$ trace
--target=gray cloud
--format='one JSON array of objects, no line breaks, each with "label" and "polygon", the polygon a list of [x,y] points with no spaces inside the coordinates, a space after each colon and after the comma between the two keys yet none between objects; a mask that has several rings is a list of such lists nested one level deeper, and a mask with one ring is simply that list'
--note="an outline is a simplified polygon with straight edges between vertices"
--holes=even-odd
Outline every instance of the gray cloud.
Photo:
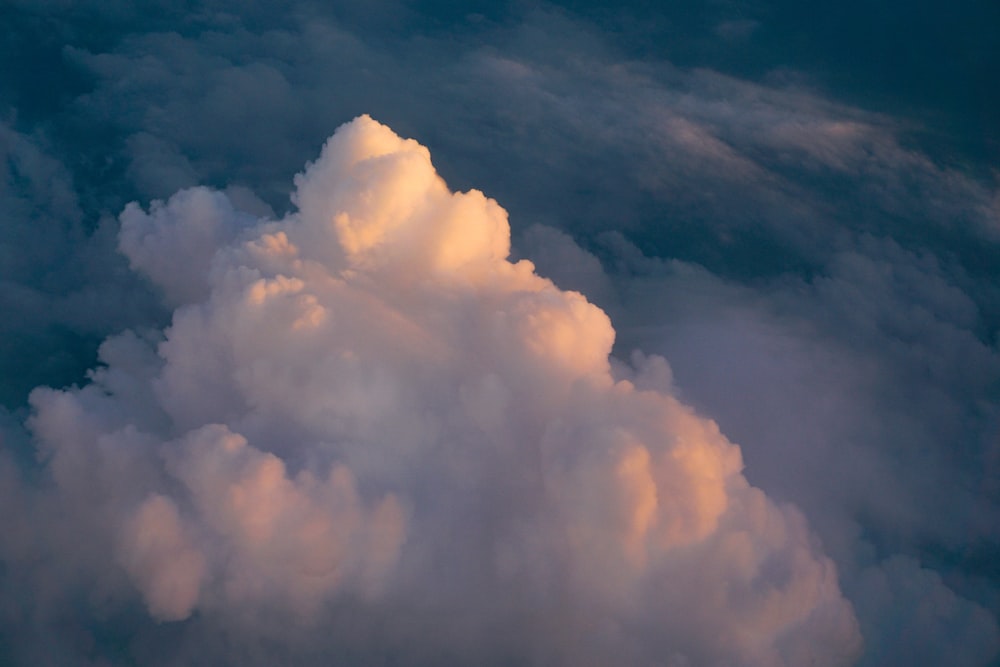
[{"label": "gray cloud", "polygon": [[[607,251],[628,269],[608,276],[592,255],[583,274],[563,271],[559,260],[579,250],[569,237],[553,231],[532,230],[523,241],[542,270],[567,287],[593,286],[606,300],[619,329],[619,348],[662,352],[670,361],[671,378],[685,398],[716,419],[745,452],[748,478],[782,499],[793,500],[803,508],[837,562],[873,648],[861,664],[935,664],[943,654],[975,664],[987,664],[997,649],[996,575],[972,568],[962,573],[962,554],[973,548],[995,549],[998,508],[991,480],[997,475],[995,446],[990,439],[1000,424],[995,392],[1000,355],[973,335],[978,314],[971,300],[941,275],[942,269],[932,261],[902,252],[897,245],[871,242],[834,260],[825,272],[806,282],[784,278],[749,287],[726,281],[696,266],[647,258],[618,236],[606,239]],[[936,601],[914,606],[913,596]],[[915,650],[911,635],[929,648]],[[933,567],[949,575],[946,585]],[[956,597],[949,584],[967,598]]]}]

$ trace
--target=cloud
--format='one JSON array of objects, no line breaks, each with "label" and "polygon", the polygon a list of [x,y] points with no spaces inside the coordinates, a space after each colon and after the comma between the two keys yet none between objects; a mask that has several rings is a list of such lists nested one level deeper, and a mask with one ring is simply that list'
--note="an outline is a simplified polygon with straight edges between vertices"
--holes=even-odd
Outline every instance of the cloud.
[{"label": "cloud", "polygon": [[[216,627],[232,639],[260,631],[278,642],[275,655],[295,660],[322,646],[353,651],[359,665],[390,658],[443,663],[493,662],[500,637],[508,658],[557,664],[603,664],[617,655],[632,664],[849,664],[861,646],[853,611],[839,591],[835,566],[820,551],[801,514],[790,505],[777,505],[743,479],[740,450],[657,382],[659,358],[632,368],[608,363],[614,332],[606,315],[578,293],[559,290],[524,261],[508,262],[509,230],[503,208],[477,191],[453,194],[436,173],[425,148],[364,116],[340,128],[296,181],[296,211],[277,221],[237,214],[221,192],[184,190],[146,212],[132,205],[122,214],[122,250],[179,305],[162,333],[113,335],[101,346],[101,362],[86,387],[33,392],[31,428],[45,465],[41,487],[13,493],[4,516],[26,516],[25,502],[45,516],[46,534],[24,530],[4,550],[16,567],[18,547],[52,562],[45,574],[78,591],[103,581],[112,612],[138,595],[152,619],[177,622],[187,638]],[[356,614],[361,629],[328,632],[329,623],[344,613]],[[439,620],[416,639],[410,628],[423,614]],[[209,261],[184,262],[193,247],[215,249]],[[162,632],[140,622],[137,636]],[[287,632],[268,624],[282,613]],[[169,652],[153,662],[186,658]]]},{"label": "cloud", "polygon": [[[601,262],[556,230],[534,229],[522,240],[527,251],[561,286],[595,285],[617,323],[622,354],[634,348],[662,353],[672,362],[666,376],[679,395],[715,418],[744,451],[747,477],[778,500],[791,500],[802,508],[837,564],[847,595],[857,610],[867,647],[860,664],[938,664],[946,654],[951,663],[988,665],[1000,649],[995,607],[997,585],[988,569],[975,565],[972,557],[990,559],[995,545],[998,508],[988,482],[996,475],[996,456],[988,443],[1000,416],[996,402],[987,399],[1000,370],[996,348],[975,337],[981,313],[956,282],[933,258],[907,253],[891,242],[868,241],[843,254],[810,280],[775,279],[748,286],[723,279],[696,265],[648,258],[618,235],[605,238],[601,254],[619,271],[605,274]],[[582,254],[569,271],[563,258]]]},{"label": "cloud", "polygon": [[865,569],[856,583],[857,591],[855,597],[859,614],[869,617],[865,625],[885,627],[885,632],[873,634],[866,648],[865,665],[896,664],[939,664],[943,662],[972,665],[990,664],[995,659],[1000,640],[996,619],[986,610],[959,597],[941,581],[938,574],[921,567],[911,559],[897,555],[876,566]]},{"label": "cloud", "polygon": [[114,253],[116,229],[105,220],[88,229],[70,171],[62,163],[40,147],[41,141],[0,121],[0,220],[4,221],[0,241],[0,309],[8,315],[0,319],[0,401],[10,407],[19,407],[30,388],[45,381],[68,383],[74,381],[94,357],[89,349],[102,337],[139,318],[152,318],[156,308],[134,277],[130,275],[122,258]]},{"label": "cloud", "polygon": [[[87,533],[61,521],[50,503],[28,501],[40,470],[20,422],[32,387],[85,384],[102,339],[130,327],[101,353],[139,378],[117,373],[118,393],[161,440],[181,441],[163,407],[166,400],[192,430],[213,413],[243,414],[215,375],[231,367],[194,341],[174,357],[196,359],[164,396],[157,351],[172,309],[190,310],[214,293],[216,249],[242,247],[257,234],[258,219],[283,220],[294,174],[336,125],[366,111],[431,147],[439,171],[453,188],[481,187],[511,211],[515,257],[530,259],[561,286],[579,290],[614,319],[613,374],[667,389],[715,420],[743,452],[747,478],[776,501],[798,505],[833,559],[867,641],[863,662],[988,664],[998,650],[989,619],[1000,613],[998,493],[998,191],[988,156],[996,147],[991,82],[995,59],[981,57],[991,20],[970,21],[948,48],[960,57],[904,68],[926,28],[969,21],[969,7],[929,22],[926,11],[894,32],[895,48],[864,37],[846,69],[841,46],[869,17],[835,29],[775,3],[670,9],[489,5],[473,16],[423,3],[383,3],[356,9],[331,3],[201,2],[180,10],[169,4],[69,3],[7,4],[0,50],[16,66],[0,71],[4,164],[0,173],[0,389],[5,453],[22,536],[43,523],[66,539],[54,548],[18,538],[15,553],[53,554],[80,548]],[[170,651],[216,660],[267,655],[268,638],[251,645],[244,631],[209,622],[197,604],[189,622],[155,624],[131,591],[165,578],[136,535],[110,536],[74,565],[41,559],[37,571],[63,574],[11,582],[1,646],[65,636],[61,665],[116,647],[147,663]],[[176,507],[179,528],[147,533],[181,562],[201,544],[177,489],[152,486]],[[314,236],[295,247],[326,248],[323,262],[359,261],[384,227],[346,224],[353,255]],[[304,452],[288,460],[275,435],[263,443],[234,424],[252,449],[281,455],[289,481],[307,468],[326,481],[330,462]],[[492,424],[510,387],[492,381],[461,394],[463,409]],[[382,248],[377,263],[399,263],[400,276],[459,261],[477,242],[467,239],[447,260]],[[311,367],[281,376],[277,364],[263,364],[240,382],[274,374],[282,389],[254,394],[254,406],[287,402]],[[391,374],[374,375],[364,394],[342,391],[338,400],[391,407],[401,400]],[[450,620],[452,643],[484,651],[491,635],[483,614]],[[348,602],[328,613],[370,639],[377,623]],[[442,624],[412,617],[393,632],[442,637]],[[220,333],[225,322],[178,315],[187,327]],[[379,469],[377,452],[356,453],[350,468]],[[900,647],[902,626],[926,643],[909,655]],[[663,360],[622,363],[635,348],[666,355]],[[939,613],[922,613],[916,599],[944,600]],[[265,319],[239,319],[241,328],[267,332]],[[358,485],[362,514],[379,499]],[[322,648],[301,642],[302,656],[324,660]],[[194,582],[213,582],[212,556]],[[413,428],[434,432],[411,405]],[[112,550],[121,556],[114,569],[98,567]],[[117,248],[128,242],[131,254],[137,277]],[[807,45],[785,37],[817,30]],[[30,612],[20,601],[34,599],[47,612]],[[236,481],[246,472],[234,460],[228,474]],[[517,636],[537,636],[534,617]],[[108,573],[93,582],[73,570]],[[296,492],[310,503],[321,486]],[[890,58],[858,56],[886,47]],[[130,515],[114,519],[115,526],[137,525]],[[168,509],[148,512],[169,525]],[[144,202],[120,217],[128,201]]]},{"label": "cloud", "polygon": [[246,214],[240,215],[226,195],[203,188],[191,188],[173,197],[165,207],[162,202],[156,202],[148,216],[136,203],[129,204],[119,218],[121,223],[119,242],[121,250],[129,259],[132,268],[141,271],[163,290],[172,306],[194,301],[207,296],[206,274],[216,249],[232,239],[242,226],[246,226],[254,218]]}]

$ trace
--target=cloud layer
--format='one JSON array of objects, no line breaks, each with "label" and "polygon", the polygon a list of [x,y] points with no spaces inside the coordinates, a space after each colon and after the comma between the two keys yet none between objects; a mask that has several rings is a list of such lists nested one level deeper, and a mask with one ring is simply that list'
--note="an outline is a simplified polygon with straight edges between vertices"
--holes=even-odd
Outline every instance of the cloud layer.
[{"label": "cloud layer", "polygon": [[[167,655],[196,656],[204,664],[282,660],[275,647],[295,644],[302,663],[358,660],[359,645],[376,646],[381,618],[403,619],[391,629],[411,649],[448,628],[457,653],[510,657],[483,619],[501,619],[521,637],[537,637],[541,621],[514,611],[538,607],[524,596],[494,612],[450,618],[415,613],[405,594],[371,607],[353,603],[365,587],[319,586],[323,618],[341,634],[319,643],[308,626],[283,622],[289,610],[207,617],[220,554],[205,554],[203,524],[192,480],[157,457],[139,472],[111,464],[78,490],[95,508],[132,494],[113,520],[64,517],[66,501],[52,491],[50,451],[24,427],[31,389],[89,384],[87,415],[100,392],[87,374],[99,358],[115,359],[116,414],[136,410],[155,446],[185,452],[188,434],[215,412],[242,413],[223,388],[161,395],[160,384],[202,385],[233,364],[197,342],[174,354],[200,360],[168,383],[160,350],[174,313],[213,299],[217,249],[241,249],[265,220],[284,218],[294,174],[338,124],[367,112],[432,148],[438,171],[458,190],[481,187],[511,212],[512,257],[529,259],[561,288],[581,291],[616,323],[611,376],[657,387],[711,417],[742,451],[745,478],[778,503],[795,503],[832,559],[865,641],[859,665],[993,665],[1000,654],[1000,351],[1000,196],[996,190],[998,50],[990,48],[997,7],[972,2],[873,13],[849,2],[821,20],[782,0],[649,7],[647,3],[442,3],[388,0],[367,4],[212,0],[172,3],[13,1],[0,6],[0,128],[0,502],[5,506],[0,562],[0,663],[162,663]],[[304,516],[337,489],[349,509],[351,492],[330,477],[340,454],[295,454],[275,426],[265,434],[226,422],[248,445],[214,469],[240,481],[263,462],[245,452],[274,453],[285,466],[275,497]],[[295,240],[339,268],[366,255],[388,232],[343,219],[344,245],[335,250],[320,234]],[[372,251],[404,276],[458,264],[481,243],[469,238],[445,253]],[[341,391],[341,399],[397,405],[430,434],[446,431],[416,415],[426,404],[402,399],[385,371],[364,390]],[[374,517],[387,495],[358,481],[381,464],[353,449],[356,516]],[[188,620],[156,622],[138,590],[170,590],[181,581],[174,601],[160,597],[163,618],[194,605]],[[295,389],[313,366],[282,377],[272,362],[251,373]],[[484,587],[468,572],[452,584],[453,602]],[[294,554],[255,552],[253,564],[296,559]],[[405,554],[414,518],[399,496],[402,510]],[[244,317],[242,327],[266,336],[267,322]],[[274,391],[253,400],[280,405],[286,394]],[[207,318],[200,326],[215,336],[225,324]],[[503,398],[500,381],[477,391]],[[670,359],[646,363],[635,348]],[[300,520],[284,539],[301,544]],[[428,648],[419,660],[444,662]],[[366,580],[354,564],[349,580]]]}]

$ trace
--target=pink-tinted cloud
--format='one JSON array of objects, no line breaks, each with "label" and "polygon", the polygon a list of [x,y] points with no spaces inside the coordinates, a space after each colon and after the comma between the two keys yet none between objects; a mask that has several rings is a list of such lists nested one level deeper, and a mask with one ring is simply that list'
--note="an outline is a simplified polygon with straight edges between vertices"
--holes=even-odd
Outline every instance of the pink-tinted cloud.
[{"label": "pink-tinted cloud", "polygon": [[[224,195],[204,190],[183,191],[147,213],[131,205],[123,215],[122,249],[177,305],[171,325],[159,334],[114,336],[102,346],[102,365],[85,388],[35,391],[31,424],[49,479],[31,502],[69,518],[33,546],[52,559],[76,561],[81,575],[107,581],[113,599],[141,598],[152,619],[179,621],[190,636],[219,627],[232,639],[265,632],[288,660],[322,646],[362,657],[443,655],[438,664],[495,661],[498,636],[517,660],[569,665],[630,664],[846,665],[858,654],[861,640],[851,606],[840,593],[835,566],[820,550],[797,509],[776,505],[744,479],[740,450],[672,394],[661,358],[637,359],[636,369],[608,362],[615,333],[607,316],[578,293],[560,290],[525,261],[508,261],[509,230],[502,207],[478,192],[452,194],[435,172],[426,149],[364,116],[340,128],[297,181],[297,211],[280,220],[252,220],[236,212]],[[87,554],[50,552],[68,526],[88,538]],[[353,632],[323,630],[345,609],[357,619]],[[414,638],[418,617],[449,619]]]}]

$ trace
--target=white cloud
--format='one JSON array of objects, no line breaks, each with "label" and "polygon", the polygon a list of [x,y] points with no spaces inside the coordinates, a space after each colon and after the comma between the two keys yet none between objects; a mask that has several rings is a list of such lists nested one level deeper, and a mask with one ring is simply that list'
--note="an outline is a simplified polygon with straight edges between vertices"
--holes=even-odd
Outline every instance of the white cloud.
[{"label": "white cloud", "polygon": [[[68,519],[49,528],[87,535],[86,559],[69,549],[46,557],[77,560],[76,569],[106,583],[112,599],[127,599],[134,589],[155,619],[180,620],[191,637],[217,626],[244,642],[259,631],[273,639],[286,660],[319,647],[352,647],[359,662],[387,655],[443,664],[498,661],[498,641],[513,660],[589,666],[624,658],[628,664],[848,665],[858,654],[861,641],[851,607],[840,594],[834,564],[821,553],[797,509],[776,505],[743,478],[741,453],[716,427],[671,396],[664,361],[651,356],[634,369],[608,363],[614,332],[607,316],[578,293],[559,290],[527,261],[508,262],[509,230],[503,208],[477,191],[453,194],[435,172],[426,149],[364,116],[340,128],[296,182],[298,211],[280,220],[251,222],[216,191],[188,189],[146,213],[131,205],[122,216],[122,249],[179,307],[161,336],[124,334],[103,344],[102,366],[83,389],[35,391],[32,425],[49,480],[40,503]],[[235,660],[222,638],[203,653]],[[331,622],[346,610],[355,620],[350,633]],[[56,533],[41,539],[43,551],[64,540]]]}]

